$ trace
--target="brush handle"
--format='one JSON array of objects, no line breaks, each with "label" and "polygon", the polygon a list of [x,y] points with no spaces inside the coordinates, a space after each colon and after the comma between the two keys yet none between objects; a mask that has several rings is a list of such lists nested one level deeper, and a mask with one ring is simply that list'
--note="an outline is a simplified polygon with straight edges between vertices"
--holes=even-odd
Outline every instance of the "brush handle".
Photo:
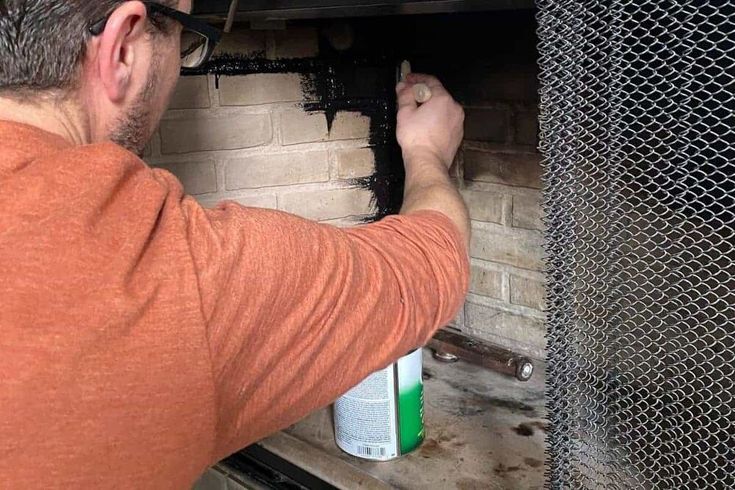
[{"label": "brush handle", "polygon": [[[414,84],[413,90],[415,99],[417,103],[422,104],[428,102],[432,97],[432,93],[430,88],[426,84],[422,83]],[[407,76],[412,72],[411,65],[409,61],[406,60],[401,63],[400,74],[400,81],[405,81]]]},{"label": "brush handle", "polygon": [[417,83],[419,84],[414,85],[413,90],[416,102],[422,104],[428,102],[432,97],[432,93],[430,88],[426,84],[422,83]]}]

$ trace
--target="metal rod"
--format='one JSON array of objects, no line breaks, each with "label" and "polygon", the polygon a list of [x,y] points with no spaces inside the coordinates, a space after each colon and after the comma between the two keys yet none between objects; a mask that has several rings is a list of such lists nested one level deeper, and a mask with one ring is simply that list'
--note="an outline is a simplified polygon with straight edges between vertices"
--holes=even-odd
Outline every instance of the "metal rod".
[{"label": "metal rod", "polygon": [[465,361],[485,367],[501,373],[515,377],[520,381],[529,381],[534,374],[534,366],[532,361],[524,356],[494,345],[484,342],[479,339],[464,335],[457,331],[443,329],[438,332],[429,344],[430,348],[445,357],[452,354]]}]

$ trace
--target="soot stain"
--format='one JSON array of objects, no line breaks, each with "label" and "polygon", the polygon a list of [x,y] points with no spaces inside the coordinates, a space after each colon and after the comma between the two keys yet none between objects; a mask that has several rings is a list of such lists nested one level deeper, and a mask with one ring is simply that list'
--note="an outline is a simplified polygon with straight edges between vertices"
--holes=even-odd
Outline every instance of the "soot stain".
[{"label": "soot stain", "polygon": [[426,439],[419,450],[419,454],[422,458],[427,459],[440,457],[448,453],[453,450],[463,447],[466,443],[455,440],[455,436],[446,434],[442,432],[435,437]]},{"label": "soot stain", "polygon": [[536,409],[532,406],[519,401],[493,397],[484,397],[488,404],[492,407],[506,409],[513,412],[520,413],[528,417],[536,417]]},{"label": "soot stain", "polygon": [[529,418],[535,418],[537,415],[534,407],[516,401],[484,396],[476,393],[466,392],[466,394],[460,397],[445,397],[439,400],[440,405],[446,410],[458,416],[474,416],[479,415],[493,409],[503,409],[508,410],[514,413],[518,413]]},{"label": "soot stain", "polygon": [[469,384],[463,385],[450,379],[446,382],[454,388],[464,394],[473,397],[479,397],[483,399],[487,405],[491,407],[505,409],[515,413],[519,413],[529,418],[537,418],[537,408],[530,404],[534,402],[543,400],[543,395],[538,399],[535,398],[531,399],[525,398],[521,400],[515,400],[490,396],[487,393],[493,391],[491,387]]},{"label": "soot stain", "polygon": [[428,438],[424,442],[420,449],[420,454],[422,458],[428,459],[436,457],[444,453],[445,451],[435,439]]},{"label": "soot stain", "polygon": [[521,436],[528,437],[532,436],[534,435],[534,431],[532,427],[528,424],[523,423],[513,428],[514,432]]},{"label": "soot stain", "polygon": [[512,430],[519,435],[528,437],[533,436],[535,432],[534,428],[543,432],[548,432],[548,424],[545,422],[536,421],[534,422],[526,423],[522,423],[517,426]]},{"label": "soot stain", "polygon": [[501,463],[499,465],[494,468],[494,472],[498,475],[500,476],[519,471],[522,468],[519,466],[507,466]]}]

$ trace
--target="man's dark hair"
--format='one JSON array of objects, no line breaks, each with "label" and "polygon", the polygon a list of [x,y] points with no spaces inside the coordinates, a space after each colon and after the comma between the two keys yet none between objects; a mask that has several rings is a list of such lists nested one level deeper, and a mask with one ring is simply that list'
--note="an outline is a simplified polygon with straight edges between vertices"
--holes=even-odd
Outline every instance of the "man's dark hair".
[{"label": "man's dark hair", "polygon": [[[90,37],[89,28],[92,23],[104,18],[126,0],[0,0],[0,94],[10,92],[66,91],[74,86],[77,81],[80,64],[86,52],[86,44]],[[178,6],[178,0],[162,0],[157,2],[172,7]]]}]

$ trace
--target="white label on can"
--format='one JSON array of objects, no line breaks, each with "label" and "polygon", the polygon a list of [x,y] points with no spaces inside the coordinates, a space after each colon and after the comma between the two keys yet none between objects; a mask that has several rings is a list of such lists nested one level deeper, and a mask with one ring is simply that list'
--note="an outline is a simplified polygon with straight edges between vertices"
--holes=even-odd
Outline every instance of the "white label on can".
[{"label": "white label on can", "polygon": [[395,391],[394,365],[369,376],[361,383],[337,400],[335,404],[335,426],[337,443],[342,450],[353,455],[368,459],[383,461],[395,458],[399,455]]}]

